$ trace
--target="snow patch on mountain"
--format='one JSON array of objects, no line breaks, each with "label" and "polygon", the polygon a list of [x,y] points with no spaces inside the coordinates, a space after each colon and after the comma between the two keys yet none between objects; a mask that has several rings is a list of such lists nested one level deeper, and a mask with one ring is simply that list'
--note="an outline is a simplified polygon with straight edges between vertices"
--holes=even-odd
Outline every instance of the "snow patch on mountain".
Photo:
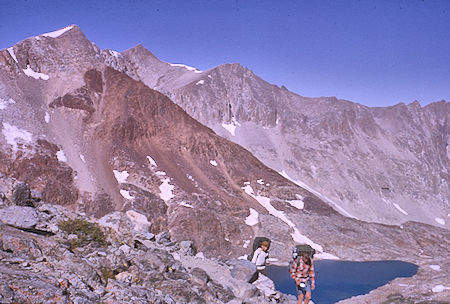
[{"label": "snow patch on mountain", "polygon": [[436,216],[435,221],[441,225],[445,225],[445,220],[441,218],[437,217]]},{"label": "snow patch on mountain", "polygon": [[84,155],[82,154],[80,154],[80,159],[84,162],[82,163],[86,163],[86,160]]},{"label": "snow patch on mountain", "polygon": [[165,178],[167,179],[162,180],[162,184],[159,187],[159,188],[161,192],[159,195],[161,199],[162,199],[166,202],[167,202],[174,197],[176,196],[174,194],[173,196],[172,190],[174,189],[174,185],[170,185],[169,182],[170,182],[170,178]]},{"label": "snow patch on mountain", "polygon": [[4,110],[5,109],[11,104],[15,104],[16,102],[12,99],[11,98],[7,100],[0,98],[0,110]]},{"label": "snow patch on mountain", "polygon": [[252,208],[250,208],[249,211],[250,211],[250,215],[246,218],[245,223],[250,226],[254,226],[254,225],[258,224],[259,220],[258,221],[259,213],[257,211]]},{"label": "snow patch on mountain", "polygon": [[348,217],[354,218],[355,219],[359,219],[354,216],[341,207],[341,206],[334,202],[330,199],[316,191],[304,183],[300,181],[297,181],[293,179],[283,170],[280,172],[278,172],[279,174],[292,182],[314,194],[324,201],[335,206],[338,211],[342,214]]},{"label": "snow patch on mountain", "polygon": [[195,84],[198,85],[203,85],[205,81],[204,80],[200,80]]},{"label": "snow patch on mountain", "polygon": [[126,190],[121,189],[120,191],[119,191],[122,196],[126,199],[132,200],[133,198],[134,200],[134,197],[130,195],[130,192]]},{"label": "snow patch on mountain", "polygon": [[148,156],[147,157],[147,158],[149,162],[151,165],[151,166],[156,167],[157,165],[157,164],[152,157]]},{"label": "snow patch on mountain", "polygon": [[12,145],[13,149],[13,151],[17,151],[18,145],[17,140],[19,139],[27,143],[33,142],[32,141],[32,133],[29,132],[25,130],[17,128],[16,126],[11,125],[8,123],[3,122],[3,128],[2,132],[8,144]]},{"label": "snow patch on mountain", "polygon": [[60,36],[66,32],[72,29],[74,27],[72,26],[68,26],[64,28],[59,30],[43,34],[41,35],[45,37],[56,38]]},{"label": "snow patch on mountain", "polygon": [[402,213],[406,215],[408,215],[408,213],[400,207],[397,203],[393,203],[393,206]]},{"label": "snow patch on mountain", "polygon": [[430,268],[436,271],[441,271],[441,267],[438,265],[430,265]]},{"label": "snow patch on mountain", "polygon": [[109,53],[113,56],[117,58],[119,57],[120,53],[116,51],[112,50],[109,50]]},{"label": "snow patch on mountain", "polygon": [[18,61],[15,55],[13,47],[9,47],[11,48],[7,48],[8,51],[11,56],[16,63],[18,63]]},{"label": "snow patch on mountain", "polygon": [[290,204],[292,206],[298,209],[302,210],[304,208],[304,204],[303,200],[286,200],[286,202]]},{"label": "snow patch on mountain", "polygon": [[441,292],[445,290],[450,290],[450,287],[449,287],[442,285],[437,285],[433,287],[432,290],[435,293]]},{"label": "snow patch on mountain", "polygon": [[27,69],[22,69],[25,74],[30,77],[37,79],[48,80],[49,78],[49,76],[45,74],[36,72],[34,70],[33,71],[29,65],[27,65]]},{"label": "snow patch on mountain", "polygon": [[210,160],[210,164],[216,167],[218,166],[218,163],[214,160]]},{"label": "snow patch on mountain", "polygon": [[303,243],[308,244],[319,252],[323,252],[323,247],[320,245],[315,243],[311,240],[305,236],[301,234],[295,224],[285,216],[284,212],[278,210],[272,206],[270,202],[270,198],[258,195],[254,195],[254,192],[251,186],[247,184],[247,185],[242,188],[245,192],[256,200],[272,215],[276,217],[285,223],[295,231],[291,235],[294,241],[298,243]]},{"label": "snow patch on mountain", "polygon": [[129,175],[130,174],[126,171],[121,171],[113,170],[114,175],[118,183],[125,183]]},{"label": "snow patch on mountain", "polygon": [[194,206],[183,201],[179,203],[179,205],[189,208],[194,208]]},{"label": "snow patch on mountain", "polygon": [[47,111],[45,114],[45,117],[44,118],[46,123],[49,123],[50,121],[50,115]]},{"label": "snow patch on mountain", "polygon": [[170,63],[168,64],[174,67],[179,67],[184,68],[190,71],[192,71],[196,73],[201,73],[203,72],[193,67],[187,65],[181,64],[172,64]]},{"label": "snow patch on mountain", "polygon": [[58,161],[63,162],[67,162],[67,159],[63,150],[58,150],[56,153],[56,154]]}]

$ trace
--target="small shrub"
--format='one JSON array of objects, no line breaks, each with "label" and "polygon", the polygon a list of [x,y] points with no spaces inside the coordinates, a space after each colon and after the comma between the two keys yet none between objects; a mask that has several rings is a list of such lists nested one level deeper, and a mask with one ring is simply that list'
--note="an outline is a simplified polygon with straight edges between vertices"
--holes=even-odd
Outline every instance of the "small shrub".
[{"label": "small shrub", "polygon": [[95,243],[100,246],[106,246],[105,236],[102,230],[97,224],[89,222],[85,220],[81,219],[70,219],[66,221],[60,221],[57,226],[63,231],[68,234],[74,234],[78,237],[69,241],[70,248],[74,248],[87,245],[90,243]]}]

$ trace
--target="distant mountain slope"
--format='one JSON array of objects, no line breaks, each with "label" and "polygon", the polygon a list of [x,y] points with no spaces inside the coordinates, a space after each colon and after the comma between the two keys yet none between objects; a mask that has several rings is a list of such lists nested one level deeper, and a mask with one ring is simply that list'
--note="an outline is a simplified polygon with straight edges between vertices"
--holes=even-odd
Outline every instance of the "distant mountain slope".
[{"label": "distant mountain slope", "polygon": [[245,147],[268,166],[315,192],[342,213],[362,220],[393,224],[397,224],[410,220],[418,221],[449,228],[450,166],[450,104],[444,101],[433,103],[423,108],[416,102],[407,105],[401,104],[384,108],[372,108],[332,97],[307,98],[270,84],[239,64],[225,64],[199,74],[190,73],[194,80],[186,84],[178,79],[167,83],[146,82],[148,72],[154,78],[167,79],[165,70],[155,71],[146,66],[151,56],[141,46],[124,52],[124,56],[133,63],[142,65],[137,73],[146,84],[168,95],[189,114],[221,135]]},{"label": "distant mountain slope", "polygon": [[[132,209],[146,215],[152,226],[152,232],[169,231],[175,241],[193,240],[199,250],[216,257],[240,256],[248,252],[250,243],[256,235],[265,235],[273,239],[271,255],[285,261],[290,258],[290,250],[295,243],[309,243],[317,249],[319,257],[354,259],[399,259],[425,262],[425,258],[415,256],[425,246],[432,249],[426,253],[438,260],[449,250],[446,230],[422,224],[410,222],[400,227],[366,223],[340,215],[317,195],[293,183],[262,163],[244,148],[221,137],[188,115],[168,98],[139,81],[141,68],[122,55],[110,50],[101,51],[85,37],[78,27],[72,26],[60,31],[27,39],[10,48],[0,51],[0,189],[5,188],[5,180],[27,183],[45,202],[62,205],[99,217],[117,210],[124,211]],[[264,128],[279,128],[281,134],[287,134],[292,124],[277,123],[277,117],[294,118],[293,112],[282,108]],[[204,75],[184,67],[168,66],[168,70],[191,77],[196,74]],[[314,105],[327,104],[331,102],[310,100],[312,110]],[[259,118],[268,117],[265,112],[254,109]],[[229,67],[244,71],[238,66],[234,65]],[[234,117],[244,123],[244,118]]]}]

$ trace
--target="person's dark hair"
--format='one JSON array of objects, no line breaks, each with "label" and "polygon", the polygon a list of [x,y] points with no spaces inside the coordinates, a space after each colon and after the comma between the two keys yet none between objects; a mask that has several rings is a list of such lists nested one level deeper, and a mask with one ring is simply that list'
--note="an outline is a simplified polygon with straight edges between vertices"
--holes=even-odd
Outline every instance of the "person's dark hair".
[{"label": "person's dark hair", "polygon": [[306,258],[306,262],[305,263],[310,266],[311,266],[311,260],[310,256],[306,253],[302,253],[302,254],[301,256]]}]

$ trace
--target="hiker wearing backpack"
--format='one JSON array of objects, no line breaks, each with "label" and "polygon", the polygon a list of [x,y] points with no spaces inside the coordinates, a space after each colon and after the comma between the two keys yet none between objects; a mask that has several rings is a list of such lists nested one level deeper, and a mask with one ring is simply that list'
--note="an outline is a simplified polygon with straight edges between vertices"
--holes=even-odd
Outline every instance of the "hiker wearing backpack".
[{"label": "hiker wearing backpack", "polygon": [[258,279],[260,273],[264,274],[262,275],[267,275],[266,272],[266,266],[269,254],[268,255],[269,242],[267,241],[262,241],[259,248],[255,250],[251,262],[255,264],[257,270],[248,283],[252,283]]},{"label": "hiker wearing backpack", "polygon": [[308,253],[302,253],[301,255],[295,258],[289,270],[292,278],[294,279],[297,287],[298,295],[298,304],[301,304],[304,297],[305,301],[304,304],[308,304],[311,298],[311,291],[315,289],[315,274],[314,269],[313,262]]}]

